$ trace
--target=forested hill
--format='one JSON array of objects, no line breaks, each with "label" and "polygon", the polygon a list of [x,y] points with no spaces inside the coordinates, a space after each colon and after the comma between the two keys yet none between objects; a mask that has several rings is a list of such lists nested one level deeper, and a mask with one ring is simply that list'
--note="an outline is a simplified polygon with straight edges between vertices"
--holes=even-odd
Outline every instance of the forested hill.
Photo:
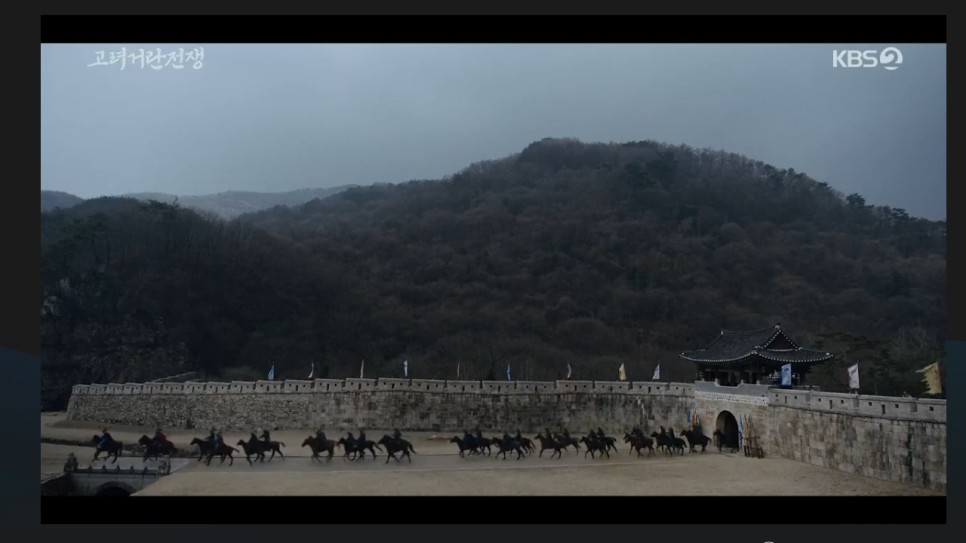
[{"label": "forested hill", "polygon": [[844,365],[863,362],[863,389],[881,394],[922,393],[918,369],[941,356],[945,332],[946,224],[910,217],[901,209],[868,206],[860,195],[845,196],[803,175],[732,154],[656,143],[596,144],[547,139],[506,158],[473,165],[448,179],[356,188],[294,208],[276,208],[225,222],[166,205],[106,199],[43,215],[44,375],[48,401],[63,401],[57,391],[72,382],[141,380],[198,368],[222,378],[263,378],[274,361],[277,378],[305,378],[314,360],[317,376],[356,377],[363,358],[367,377],[400,376],[406,358],[412,378],[455,378],[458,362],[462,379],[502,378],[509,362],[514,379],[562,379],[569,362],[577,379],[615,379],[621,362],[632,380],[646,380],[659,362],[663,379],[693,380],[694,366],[678,361],[677,352],[705,347],[723,329],[758,329],[779,322],[801,344],[842,354],[818,379],[830,389],[844,385]]}]

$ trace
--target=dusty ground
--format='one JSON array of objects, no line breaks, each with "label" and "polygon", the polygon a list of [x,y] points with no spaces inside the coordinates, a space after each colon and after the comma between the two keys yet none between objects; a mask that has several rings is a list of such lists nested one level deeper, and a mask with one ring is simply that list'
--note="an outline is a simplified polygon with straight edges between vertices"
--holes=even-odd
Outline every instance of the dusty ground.
[{"label": "dusty ground", "polygon": [[[210,467],[194,461],[136,495],[462,495],[468,487],[483,495],[942,495],[925,489],[858,476],[779,458],[754,459],[709,449],[707,453],[668,457],[662,454],[640,459],[628,454],[624,443],[610,459],[592,459],[571,451],[560,459],[529,457],[520,460],[489,457],[459,458],[455,444],[446,441],[452,435],[436,436],[430,433],[405,433],[417,452],[410,464],[408,460],[386,464],[386,456],[351,463],[341,458],[341,448],[332,462],[312,462],[308,449],[300,446],[310,430],[272,432],[272,439],[285,443],[286,460],[278,459],[250,466],[242,453],[237,454],[233,465],[218,465],[217,457]],[[67,422],[62,413],[41,416],[42,437],[90,440],[104,425]],[[68,452],[74,452],[85,467],[93,453],[93,448],[41,444],[42,470],[60,471]],[[108,427],[114,438],[126,443],[135,441],[143,434],[153,434],[153,428]],[[208,432],[171,430],[166,434],[180,447]],[[248,433],[224,435],[229,445],[248,438]],[[368,430],[367,437],[375,440],[387,431]]]}]

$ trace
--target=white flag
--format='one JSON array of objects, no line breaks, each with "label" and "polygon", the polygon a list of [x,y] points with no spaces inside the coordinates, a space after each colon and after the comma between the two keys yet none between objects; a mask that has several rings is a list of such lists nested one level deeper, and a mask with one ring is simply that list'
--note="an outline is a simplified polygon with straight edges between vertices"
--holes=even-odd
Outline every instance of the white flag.
[{"label": "white flag", "polygon": [[626,379],[625,367],[623,363],[619,368],[619,374],[618,376],[620,381],[625,381]]},{"label": "white flag", "polygon": [[311,366],[311,370],[309,376],[308,374],[308,379],[312,379],[314,375],[314,361]]},{"label": "white flag", "polygon": [[858,363],[848,368],[849,384],[850,389],[858,390],[860,388],[859,383],[859,376]]},{"label": "white flag", "polygon": [[360,370],[360,379],[365,378],[363,377],[364,373],[364,358],[361,363]]},{"label": "white flag", "polygon": [[660,364],[658,364],[654,371],[653,375],[652,380],[656,381],[660,379]]},{"label": "white flag", "polygon": [[456,379],[459,380],[460,376],[460,362],[458,362],[456,375]]},{"label": "white flag", "polygon": [[405,361],[404,362],[404,377],[408,377],[408,360],[407,360]]},{"label": "white flag", "polygon": [[268,380],[274,380],[275,370],[275,365],[273,364],[268,374]]},{"label": "white flag", "polygon": [[568,362],[567,366],[568,370],[567,375],[567,379],[570,379],[572,374],[572,371],[571,366]]},{"label": "white flag", "polygon": [[792,386],[792,368],[790,363],[781,367],[781,386]]}]

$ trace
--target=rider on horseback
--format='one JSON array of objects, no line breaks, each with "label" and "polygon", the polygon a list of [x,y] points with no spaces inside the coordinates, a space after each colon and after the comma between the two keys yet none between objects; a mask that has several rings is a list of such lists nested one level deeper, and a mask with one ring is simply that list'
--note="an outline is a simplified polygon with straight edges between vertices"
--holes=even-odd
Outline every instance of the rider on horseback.
[{"label": "rider on horseback", "polygon": [[316,442],[319,447],[323,446],[327,440],[326,437],[324,430],[321,427],[316,433]]},{"label": "rider on horseback", "polygon": [[153,445],[158,448],[164,447],[168,442],[167,438],[160,427],[157,427],[155,435],[153,441]]},{"label": "rider on horseback", "polygon": [[396,444],[400,446],[402,445],[401,437],[401,433],[399,429],[395,428],[393,434],[393,438]]},{"label": "rider on horseback", "polygon": [[210,435],[208,438],[208,442],[210,447],[212,451],[217,451],[219,447],[218,443],[219,441],[219,435],[214,427],[210,430]]},{"label": "rider on horseback", "polygon": [[107,428],[104,428],[100,439],[97,445],[97,448],[102,449],[109,443],[113,441],[112,437],[108,432]]},{"label": "rider on horseback", "polygon": [[269,443],[270,439],[269,431],[267,429],[263,429],[263,431],[259,439],[263,441],[265,444]]}]

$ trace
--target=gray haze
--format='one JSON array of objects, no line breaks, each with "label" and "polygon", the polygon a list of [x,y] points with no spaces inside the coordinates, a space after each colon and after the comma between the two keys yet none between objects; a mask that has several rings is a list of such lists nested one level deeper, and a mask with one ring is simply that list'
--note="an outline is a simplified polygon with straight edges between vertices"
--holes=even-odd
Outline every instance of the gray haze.
[{"label": "gray haze", "polygon": [[[96,51],[120,50],[120,45],[42,45],[42,189],[65,191],[85,198],[134,192],[158,192],[192,195],[238,190],[277,192],[303,188],[440,178],[476,161],[504,157],[543,137],[574,137],[586,142],[653,140],[737,152],[782,168],[794,168],[847,194],[859,192],[872,204],[904,208],[912,215],[935,219],[946,218],[946,46],[896,44],[904,59],[899,69],[832,67],[832,49],[880,49],[884,46],[777,45],[205,45],[201,70],[92,66]],[[177,44],[132,46],[176,52]]]}]

